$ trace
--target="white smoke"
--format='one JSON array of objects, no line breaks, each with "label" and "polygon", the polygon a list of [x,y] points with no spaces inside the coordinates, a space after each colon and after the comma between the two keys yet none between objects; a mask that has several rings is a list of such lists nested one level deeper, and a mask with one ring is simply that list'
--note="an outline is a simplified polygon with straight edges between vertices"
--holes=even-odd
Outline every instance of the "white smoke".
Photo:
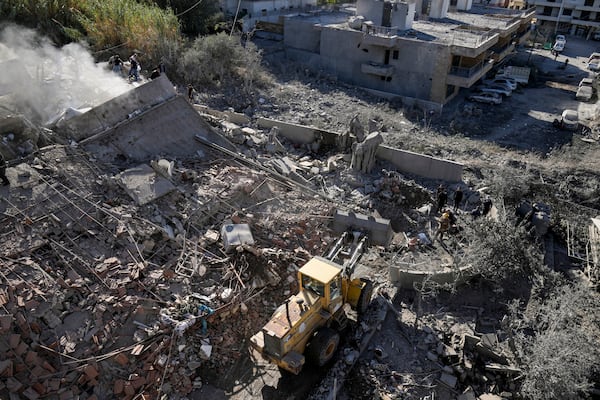
[{"label": "white smoke", "polygon": [[42,37],[32,30],[12,25],[0,28],[0,105],[7,94],[18,112],[33,112],[30,118],[42,123],[54,120],[68,108],[76,108],[93,107],[125,92],[132,88],[125,80],[106,68],[106,63],[96,64],[89,50],[81,44],[72,43],[60,48],[56,47],[46,38]]}]

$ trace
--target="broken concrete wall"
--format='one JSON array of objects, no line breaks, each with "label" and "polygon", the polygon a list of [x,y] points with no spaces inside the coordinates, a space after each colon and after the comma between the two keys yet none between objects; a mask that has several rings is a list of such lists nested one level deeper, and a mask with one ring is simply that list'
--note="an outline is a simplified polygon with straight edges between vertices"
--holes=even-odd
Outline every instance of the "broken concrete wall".
[{"label": "broken concrete wall", "polygon": [[172,84],[165,75],[139,86],[132,90],[106,102],[81,115],[67,121],[57,130],[61,133],[77,141],[90,137],[104,131],[110,130],[120,123],[134,117],[134,116],[159,104],[169,99],[174,98],[177,94]]},{"label": "broken concrete wall", "polygon": [[374,217],[347,211],[336,210],[333,222],[333,230],[338,233],[342,233],[350,229],[354,229],[364,231],[368,233],[369,239],[370,242],[376,245],[387,246],[390,242],[393,236],[393,232],[391,227],[390,220],[382,218],[376,218]]},{"label": "broken concrete wall", "polygon": [[178,96],[153,108],[151,112],[144,113],[124,122],[108,132],[88,139],[81,143],[84,147],[98,155],[103,160],[113,160],[121,154],[131,160],[143,162],[161,155],[172,157],[190,156],[204,147],[195,139],[196,135],[202,136],[211,142],[234,151],[234,146],[207,123],[184,97]]},{"label": "broken concrete wall", "polygon": [[221,111],[210,109],[209,107],[202,105],[194,104],[193,106],[196,111],[213,116],[217,118],[223,119],[238,125],[249,125],[251,121],[247,115],[239,113],[232,111]]},{"label": "broken concrete wall", "polygon": [[304,126],[261,117],[257,120],[257,124],[264,129],[268,129],[274,127],[278,127],[280,131],[280,135],[295,143],[306,144],[312,143],[318,138],[322,144],[334,144],[339,133],[329,131],[325,131],[317,128]]},{"label": "broken concrete wall", "polygon": [[377,157],[382,160],[388,161],[398,167],[401,172],[409,173],[433,179],[437,179],[452,182],[460,182],[462,179],[462,171],[463,165],[459,163],[412,152],[393,148],[381,144],[377,152]]}]

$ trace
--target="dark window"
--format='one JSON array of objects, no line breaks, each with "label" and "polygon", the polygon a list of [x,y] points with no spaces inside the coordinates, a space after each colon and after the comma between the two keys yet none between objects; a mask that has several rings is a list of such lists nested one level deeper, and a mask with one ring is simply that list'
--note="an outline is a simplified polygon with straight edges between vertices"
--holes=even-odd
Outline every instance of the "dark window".
[{"label": "dark window", "polygon": [[581,11],[579,19],[588,21],[590,17],[590,12],[588,11]]},{"label": "dark window", "polygon": [[455,90],[455,86],[453,85],[447,85],[446,92],[446,97],[447,97],[451,96],[454,92]]},{"label": "dark window", "polygon": [[585,0],[585,1],[584,5],[590,7],[592,7],[594,4],[594,0]]},{"label": "dark window", "polygon": [[390,56],[390,50],[385,50],[384,63],[385,65],[389,64]]},{"label": "dark window", "polygon": [[394,50],[392,54],[392,58],[395,60],[397,60],[399,57],[399,52],[398,50]]},{"label": "dark window", "polygon": [[563,9],[563,15],[568,16],[572,15],[573,10],[571,9]]},{"label": "dark window", "polygon": [[546,6],[543,10],[542,15],[549,16],[551,15],[552,11],[552,7]]}]

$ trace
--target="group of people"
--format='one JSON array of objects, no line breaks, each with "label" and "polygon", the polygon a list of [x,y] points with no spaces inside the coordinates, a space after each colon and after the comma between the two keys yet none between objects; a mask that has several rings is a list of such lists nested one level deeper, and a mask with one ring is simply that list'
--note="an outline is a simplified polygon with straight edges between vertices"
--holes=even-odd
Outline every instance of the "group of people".
[{"label": "group of people", "polygon": [[[441,215],[438,219],[439,226],[435,236],[442,242],[444,233],[458,229],[456,226],[457,219],[454,213],[460,210],[464,195],[464,194],[460,186],[454,191],[453,204],[453,212],[449,207],[445,207],[448,201],[448,192],[444,185],[439,185],[436,192],[437,210]],[[469,213],[475,218],[482,216],[487,216],[490,212],[493,205],[490,197],[486,196],[476,208]]]},{"label": "group of people", "polygon": [[[140,78],[139,71],[141,70],[141,66],[139,61],[137,52],[135,52],[128,59],[130,66],[128,74],[128,80],[137,82]],[[108,62],[113,72],[119,75],[123,74],[124,63],[119,54],[114,54],[116,55],[111,56]],[[161,61],[151,72],[150,79],[155,79],[166,72],[165,64]]]}]

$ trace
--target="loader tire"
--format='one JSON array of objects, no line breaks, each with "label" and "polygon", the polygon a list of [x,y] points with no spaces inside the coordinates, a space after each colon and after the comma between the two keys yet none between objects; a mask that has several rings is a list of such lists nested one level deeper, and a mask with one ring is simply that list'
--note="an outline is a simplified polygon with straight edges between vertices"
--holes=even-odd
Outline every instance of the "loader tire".
[{"label": "loader tire", "polygon": [[361,292],[357,303],[356,310],[359,316],[365,313],[370,303],[373,291],[373,285],[371,281],[362,277],[361,279],[365,284],[365,285]]},{"label": "loader tire", "polygon": [[328,327],[324,327],[317,330],[317,331],[311,340],[307,349],[307,353],[306,355],[308,360],[315,365],[321,367],[328,363],[332,358],[338,346],[340,338],[339,334],[334,330]]}]

